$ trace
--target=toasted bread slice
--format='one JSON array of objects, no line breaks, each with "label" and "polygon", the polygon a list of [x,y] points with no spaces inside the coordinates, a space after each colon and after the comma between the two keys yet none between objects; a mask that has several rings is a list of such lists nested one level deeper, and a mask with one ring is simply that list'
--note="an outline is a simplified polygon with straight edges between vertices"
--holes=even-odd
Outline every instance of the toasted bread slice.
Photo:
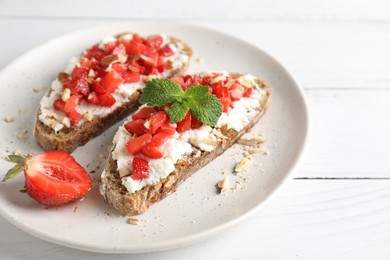
[{"label": "toasted bread slice", "polygon": [[[99,114],[99,107],[87,103],[88,107],[94,107],[97,113],[90,113],[87,117],[84,113],[84,118],[76,125],[70,125],[64,113],[53,108],[54,94],[58,100],[64,92],[62,91],[64,81],[63,76],[68,77],[74,68],[80,64],[85,54],[85,51],[80,59],[74,58],[66,70],[66,73],[60,73],[57,79],[53,82],[51,87],[43,98],[37,113],[35,128],[35,136],[37,144],[42,147],[45,151],[52,150],[62,150],[70,153],[78,147],[83,145],[93,138],[99,135],[111,126],[124,118],[139,107],[138,99],[142,90],[142,86],[151,76],[141,75],[141,80],[135,84],[139,84],[136,90],[131,93],[123,91],[120,93],[122,101],[120,105],[114,105],[112,110],[107,113]],[[162,73],[160,73],[156,76],[162,78],[182,75],[187,71],[192,54],[192,50],[187,44],[176,38],[163,36],[165,37],[163,45],[169,45],[174,51],[173,56],[168,57],[168,68]],[[115,40],[128,38],[133,33],[121,33],[114,37]],[[100,44],[103,49],[108,40],[103,40]],[[134,55],[128,55],[126,59],[134,58]],[[86,105],[87,101],[83,101]]]},{"label": "toasted bread slice", "polygon": [[[248,120],[244,120],[245,124],[236,128],[237,122],[228,123],[228,117],[225,112],[221,116],[216,127],[211,129],[211,133],[218,132],[212,140],[216,140],[213,150],[190,141],[192,152],[186,154],[181,158],[175,162],[173,171],[167,176],[150,182],[146,182],[144,186],[134,188],[128,186],[124,178],[132,181],[129,176],[123,177],[118,165],[124,165],[123,161],[119,162],[119,157],[125,148],[120,148],[118,140],[121,140],[123,134],[128,134],[122,125],[114,139],[113,147],[101,177],[101,181],[100,192],[107,202],[124,215],[131,215],[140,214],[146,211],[152,203],[161,200],[177,189],[178,185],[198,170],[213,160],[225,151],[236,142],[239,138],[256,124],[264,113],[268,105],[271,93],[270,87],[260,79],[252,77],[250,81],[246,80],[243,76],[242,84],[252,85],[254,92],[262,94],[256,96],[257,101],[256,105],[251,107],[252,111],[248,111]],[[231,73],[228,75],[238,78],[244,75],[236,73]],[[171,149],[179,149],[177,146],[173,145]],[[187,134],[182,133],[180,138]],[[229,111],[230,115],[235,112]],[[189,140],[187,135],[184,139]],[[224,80],[222,75],[221,80]]]}]

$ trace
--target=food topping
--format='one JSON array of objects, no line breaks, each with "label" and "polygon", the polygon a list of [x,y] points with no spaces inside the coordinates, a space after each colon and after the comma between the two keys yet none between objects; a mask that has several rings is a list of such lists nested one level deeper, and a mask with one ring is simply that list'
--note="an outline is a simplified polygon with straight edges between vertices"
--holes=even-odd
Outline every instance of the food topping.
[{"label": "food topping", "polygon": [[[139,102],[147,105],[140,108],[124,126],[130,136],[125,146],[127,151],[132,157],[132,163],[133,167],[131,175],[134,180],[149,178],[149,172],[148,161],[155,159],[164,159],[164,144],[169,140],[178,138],[186,141],[203,151],[212,151],[217,145],[219,140],[226,137],[215,127],[221,115],[229,112],[234,106],[234,102],[251,94],[251,88],[242,85],[239,80],[235,77],[219,73],[213,73],[205,76],[198,74],[191,76],[177,77],[170,79],[153,79],[146,84]],[[148,174],[140,174],[139,166],[133,166],[139,164],[140,159],[144,161],[142,171]]]}]

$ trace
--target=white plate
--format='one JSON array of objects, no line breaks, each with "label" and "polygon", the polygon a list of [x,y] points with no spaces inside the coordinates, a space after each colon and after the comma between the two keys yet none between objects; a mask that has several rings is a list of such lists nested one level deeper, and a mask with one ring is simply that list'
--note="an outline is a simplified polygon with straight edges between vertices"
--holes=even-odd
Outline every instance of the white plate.
[{"label": "white plate", "polygon": [[[194,51],[194,58],[190,72],[219,70],[236,71],[252,74],[262,78],[270,84],[273,90],[269,110],[250,135],[256,136],[262,133],[268,140],[266,144],[270,151],[268,157],[257,153],[254,164],[247,174],[249,181],[241,185],[236,192],[229,191],[224,195],[217,194],[215,185],[223,177],[222,173],[225,169],[231,172],[235,162],[241,158],[241,148],[237,145],[189,178],[176,192],[164,200],[154,205],[144,214],[136,217],[144,222],[139,226],[126,224],[126,218],[120,216],[106,204],[98,192],[99,170],[92,174],[95,180],[93,189],[84,200],[61,207],[48,209],[39,205],[25,194],[18,191],[24,186],[23,175],[0,185],[0,212],[3,217],[21,229],[42,239],[58,244],[89,251],[113,253],[124,253],[147,252],[182,247],[205,239],[235,225],[263,206],[291,175],[301,158],[305,147],[308,131],[308,116],[306,104],[302,90],[286,70],[273,58],[260,49],[234,37],[212,30],[184,24],[143,22],[130,22],[105,26],[101,26],[69,34],[52,40],[28,52],[7,66],[0,74],[1,95],[0,100],[0,119],[9,114],[16,116],[15,123],[0,122],[0,150],[2,157],[18,148],[24,153],[30,152],[34,154],[43,152],[35,143],[31,133],[34,125],[35,110],[44,91],[34,93],[33,88],[46,88],[63,68],[70,57],[76,55],[106,35],[127,31],[137,32],[144,35],[162,32],[179,38],[190,44]],[[106,147],[110,144],[118,124],[74,153],[75,158],[91,172],[104,164],[104,159],[99,159],[99,154],[107,154]],[[16,135],[25,129],[29,130],[29,140],[16,139]],[[0,160],[1,175],[13,165],[5,161]],[[196,62],[199,57],[203,58],[205,62]],[[231,180],[238,178],[230,173]]]}]

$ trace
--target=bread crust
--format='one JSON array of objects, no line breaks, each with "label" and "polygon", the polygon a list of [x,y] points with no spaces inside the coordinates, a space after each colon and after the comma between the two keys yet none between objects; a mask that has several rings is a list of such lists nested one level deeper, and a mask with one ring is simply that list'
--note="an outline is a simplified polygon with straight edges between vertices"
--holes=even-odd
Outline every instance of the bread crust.
[{"label": "bread crust", "polygon": [[[135,215],[143,213],[148,209],[150,205],[164,198],[175,191],[180,184],[195,172],[213,160],[225,151],[236,142],[239,138],[256,124],[265,112],[268,105],[271,94],[271,88],[262,80],[256,78],[256,83],[266,92],[254,119],[239,132],[233,129],[229,129],[224,133],[227,138],[222,140],[213,151],[209,152],[201,151],[201,155],[197,157],[191,155],[179,161],[175,164],[175,170],[159,182],[153,185],[147,185],[140,190],[130,194],[122,184],[117,167],[116,161],[112,158],[111,153],[106,164],[101,180],[100,192],[109,204],[119,211],[123,215]],[[242,75],[237,73],[232,73],[229,75],[238,76]]]},{"label": "bread crust", "polygon": [[[54,150],[61,150],[69,153],[73,152],[76,148],[85,144],[90,140],[104,132],[109,127],[123,119],[138,108],[140,104],[137,102],[142,91],[136,91],[129,99],[129,101],[116,109],[111,113],[104,117],[94,117],[91,121],[87,121],[75,128],[67,128],[65,127],[56,133],[53,129],[49,127],[39,120],[39,115],[42,113],[39,107],[37,112],[34,135],[37,144],[45,151]],[[176,45],[180,43],[184,45],[183,50],[190,59],[193,53],[191,48],[185,43],[180,40],[173,37],[167,37],[171,42]],[[188,62],[182,67],[171,71],[169,77],[179,76],[185,74],[188,69],[190,62]],[[127,32],[114,36],[118,38]],[[50,94],[49,90],[46,95]]]}]

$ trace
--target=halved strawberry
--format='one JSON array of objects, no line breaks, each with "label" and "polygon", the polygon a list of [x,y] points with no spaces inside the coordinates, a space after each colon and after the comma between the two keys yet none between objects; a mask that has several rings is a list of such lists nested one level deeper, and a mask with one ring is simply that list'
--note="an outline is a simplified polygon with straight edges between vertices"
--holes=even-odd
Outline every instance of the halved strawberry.
[{"label": "halved strawberry", "polygon": [[40,203],[47,206],[59,206],[78,199],[86,195],[92,187],[92,181],[89,175],[80,164],[78,164],[72,156],[62,151],[50,151],[39,155],[31,156],[29,155],[25,157],[14,155],[9,156],[10,161],[17,164],[12,169],[8,171],[3,180],[4,181],[15,177],[19,172],[24,171],[25,179],[25,186],[29,195],[34,199]]},{"label": "halved strawberry", "polygon": [[132,166],[133,170],[131,177],[135,180],[137,180],[147,178],[149,177],[149,170],[148,161],[145,160],[139,157],[134,157],[132,162]]},{"label": "halved strawberry", "polygon": [[132,118],[133,120],[138,119],[147,119],[153,114],[156,112],[154,108],[150,107],[143,107],[136,113],[132,116]]},{"label": "halved strawberry", "polygon": [[132,139],[126,143],[126,148],[129,153],[133,155],[135,155],[140,152],[145,145],[151,141],[152,137],[152,135],[148,133],[143,135],[142,135],[133,139]]},{"label": "halved strawberry", "polygon": [[149,143],[142,148],[141,153],[145,156],[153,159],[157,159],[162,158],[163,155],[157,146],[153,145]]}]

